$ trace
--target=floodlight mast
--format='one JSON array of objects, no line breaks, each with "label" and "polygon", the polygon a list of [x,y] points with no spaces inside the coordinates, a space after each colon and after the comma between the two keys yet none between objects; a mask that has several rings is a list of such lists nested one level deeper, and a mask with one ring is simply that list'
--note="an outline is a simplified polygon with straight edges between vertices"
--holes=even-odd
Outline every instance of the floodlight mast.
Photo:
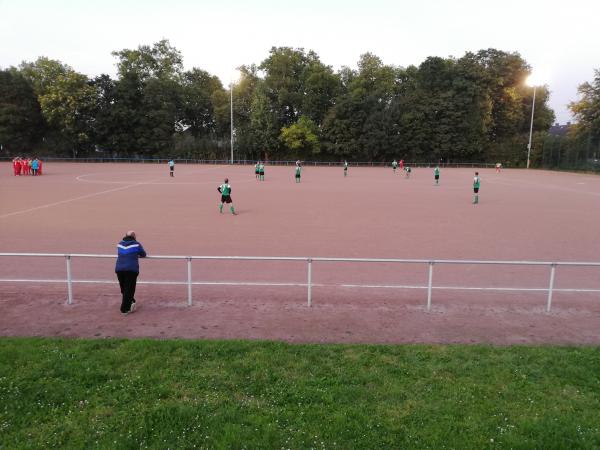
[{"label": "floodlight mast", "polygon": [[534,88],[533,93],[532,110],[531,115],[530,130],[528,147],[527,162],[527,169],[529,169],[530,165],[530,158],[532,143],[532,139],[533,123],[535,107],[536,91],[536,86],[534,83],[533,88]]},{"label": "floodlight mast", "polygon": [[233,112],[233,82],[231,82],[230,85],[230,115],[231,133],[230,138],[231,146],[230,144],[231,150],[231,165],[233,165],[234,161],[234,133]]}]

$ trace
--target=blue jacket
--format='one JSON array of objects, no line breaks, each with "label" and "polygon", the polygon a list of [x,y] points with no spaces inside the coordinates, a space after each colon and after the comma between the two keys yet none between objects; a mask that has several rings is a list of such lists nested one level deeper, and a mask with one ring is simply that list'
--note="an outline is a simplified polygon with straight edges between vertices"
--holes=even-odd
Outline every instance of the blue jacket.
[{"label": "blue jacket", "polygon": [[133,237],[126,236],[117,246],[118,255],[116,263],[115,272],[127,271],[139,273],[139,268],[138,257],[146,257],[146,253],[141,243],[137,242]]}]

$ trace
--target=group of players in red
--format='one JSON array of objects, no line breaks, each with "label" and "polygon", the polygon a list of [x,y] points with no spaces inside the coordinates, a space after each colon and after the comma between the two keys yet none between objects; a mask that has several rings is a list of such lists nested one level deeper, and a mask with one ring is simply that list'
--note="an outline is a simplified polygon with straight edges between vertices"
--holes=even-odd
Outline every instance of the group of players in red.
[{"label": "group of players in red", "polygon": [[42,161],[37,158],[30,159],[32,158],[15,157],[12,162],[13,162],[13,171],[15,176],[24,175],[30,175],[37,176],[42,175]]}]

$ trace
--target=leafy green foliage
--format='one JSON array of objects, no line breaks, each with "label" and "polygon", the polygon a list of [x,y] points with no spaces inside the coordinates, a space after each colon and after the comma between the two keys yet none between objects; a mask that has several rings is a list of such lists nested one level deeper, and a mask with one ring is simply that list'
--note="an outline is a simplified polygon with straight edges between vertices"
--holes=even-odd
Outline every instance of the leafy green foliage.
[{"label": "leafy green foliage", "polygon": [[580,135],[588,135],[593,144],[600,146],[600,69],[596,69],[593,82],[584,82],[578,88],[578,92],[581,98],[577,101],[570,103],[569,107],[576,118],[578,123],[573,132]]},{"label": "leafy green foliage", "polygon": [[1,70],[0,75],[0,142],[8,151],[19,153],[23,152],[30,153],[33,145],[40,137],[45,126],[39,103],[32,87],[21,73],[15,70]]},{"label": "leafy green foliage", "polygon": [[282,127],[281,132],[280,139],[292,152],[296,152],[297,158],[304,157],[308,155],[312,156],[318,153],[320,149],[319,144],[318,129],[315,123],[310,119],[304,116],[302,116],[297,122],[287,127]]},{"label": "leafy green foliage", "polygon": [[[321,61],[315,52],[292,47],[273,47],[260,65],[240,66],[241,78],[230,86],[224,87],[218,78],[199,68],[184,71],[182,54],[165,39],[151,45],[112,52],[117,59],[118,78],[114,80],[105,75],[89,80],[61,62],[42,57],[32,63],[22,63],[20,71],[35,92],[46,122],[44,138],[52,136],[74,152],[100,150],[113,155],[214,158],[228,157],[232,114],[235,156],[239,159],[278,159],[319,156],[323,160],[389,161],[395,159],[430,161],[501,161],[515,165],[525,163],[533,90],[523,84],[531,69],[519,54],[490,49],[467,53],[461,58],[429,57],[418,66],[403,68],[385,64],[373,53],[361,55],[356,70],[346,67],[336,72]],[[537,88],[534,131],[543,133],[552,123],[554,114],[547,106],[549,91],[543,86]],[[586,100],[576,107],[585,123],[593,121],[595,86],[582,85]],[[542,152],[536,139],[531,158],[536,164]]]}]

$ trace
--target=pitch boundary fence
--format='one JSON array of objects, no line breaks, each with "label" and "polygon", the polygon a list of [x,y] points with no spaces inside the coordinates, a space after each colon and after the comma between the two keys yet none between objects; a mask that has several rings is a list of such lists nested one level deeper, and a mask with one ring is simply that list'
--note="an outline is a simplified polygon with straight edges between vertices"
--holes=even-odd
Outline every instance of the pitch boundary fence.
[{"label": "pitch boundary fence", "polygon": [[[369,288],[427,289],[426,310],[431,310],[432,290],[465,290],[547,292],[546,311],[551,311],[553,292],[600,292],[600,289],[555,288],[556,268],[560,266],[567,267],[600,267],[600,262],[567,262],[521,261],[465,260],[434,260],[412,259],[376,258],[293,257],[229,256],[194,256],[152,255],[146,259],[181,260],[186,261],[187,281],[139,281],[138,284],[161,285],[187,285],[187,302],[190,307],[193,303],[192,286],[198,285],[260,286],[307,287],[307,306],[312,307],[312,287],[330,287]],[[515,287],[438,286],[434,286],[433,279],[435,265],[500,265],[523,266],[545,266],[550,268],[548,287],[525,288]],[[374,263],[420,264],[427,267],[427,285],[377,285],[343,284],[319,284],[312,281],[314,263],[334,263],[337,262]],[[306,283],[290,282],[271,283],[263,282],[207,281],[192,281],[192,260],[226,260],[249,261],[301,261],[306,263]],[[108,258],[115,259],[115,255],[97,254],[26,253],[0,253],[0,257],[21,257],[64,258],[66,269],[66,279],[18,279],[0,278],[0,282],[65,283],[67,288],[67,304],[73,304],[73,283],[116,284],[115,280],[96,280],[74,279],[72,275],[72,259],[77,258]]]},{"label": "pitch boundary fence", "polygon": [[[48,162],[100,163],[123,163],[156,164],[167,164],[170,158],[100,158],[96,157],[84,158],[47,157],[42,160]],[[439,167],[446,168],[491,168],[495,167],[495,163],[471,162],[441,162]],[[195,159],[177,158],[172,160],[177,164],[231,165],[231,161],[222,159]],[[391,161],[348,161],[349,167],[391,167]],[[302,161],[302,166],[313,166],[342,167],[344,163],[339,161]],[[438,163],[435,161],[406,161],[405,165],[415,168],[422,167],[433,167]],[[295,166],[296,161],[278,160],[273,161],[264,161],[269,166]],[[233,165],[254,165],[258,160],[234,160]],[[12,159],[5,157],[0,159],[9,161]]]}]

